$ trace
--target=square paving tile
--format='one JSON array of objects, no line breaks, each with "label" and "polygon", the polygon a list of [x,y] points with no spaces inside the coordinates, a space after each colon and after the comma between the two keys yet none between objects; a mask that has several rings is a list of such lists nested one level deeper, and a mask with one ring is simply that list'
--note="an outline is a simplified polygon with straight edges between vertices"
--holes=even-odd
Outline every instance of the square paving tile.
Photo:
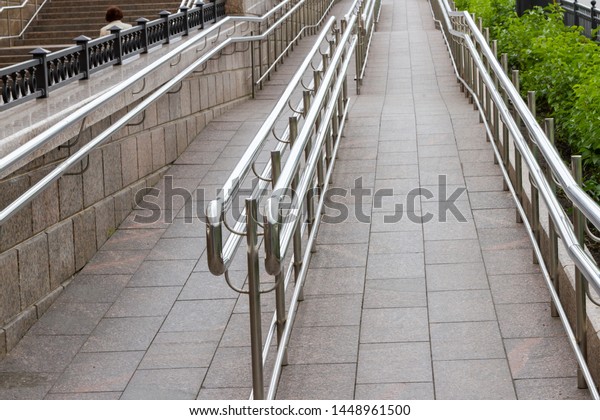
[{"label": "square paving tile", "polygon": [[166,316],[173,305],[181,289],[180,285],[172,287],[129,287],[124,289],[119,297],[107,313],[105,317],[137,317],[160,316]]},{"label": "square paving tile", "polygon": [[110,251],[104,251],[102,250],[97,252],[90,262],[89,261],[80,273],[85,274],[134,274],[142,263],[149,251],[147,250],[132,250]]},{"label": "square paving tile", "polygon": [[138,318],[105,318],[99,323],[97,327],[83,346],[81,352],[111,352],[126,351],[147,350],[163,321],[164,317],[142,317]]},{"label": "square paving tile", "polygon": [[427,307],[425,279],[419,278],[415,279],[390,279],[376,280],[372,279],[366,282],[363,304],[363,308],[384,308],[389,307],[393,308],[406,307]]},{"label": "square paving tile", "polygon": [[423,252],[423,236],[421,231],[410,231],[408,232],[372,232],[370,235],[369,254],[387,254],[414,253]]},{"label": "square paving tile", "polygon": [[509,363],[513,378],[518,379],[561,377],[575,376],[577,373],[577,364],[573,353],[567,341],[566,337],[538,337],[534,338],[510,339],[505,340],[505,344]]},{"label": "square paving tile", "polygon": [[43,335],[83,335],[90,334],[110,307],[110,303],[60,303],[56,302],[31,328],[28,334]]},{"label": "square paving tile", "polygon": [[422,308],[393,308],[371,309],[364,309],[362,315],[360,342],[365,343],[408,342],[411,341],[429,341],[429,329],[427,308]]},{"label": "square paving tile", "polygon": [[139,369],[168,369],[208,367],[214,355],[218,342],[180,342],[172,337],[168,337],[178,333],[160,333],[150,346],[140,364]]},{"label": "square paving tile", "polygon": [[56,372],[61,373],[68,365],[76,354],[87,338],[87,335],[71,335],[65,336],[41,335],[39,336],[28,334],[0,361],[0,372]]},{"label": "square paving tile", "polygon": [[362,244],[330,245],[317,247],[317,252],[312,256],[311,267],[316,268],[352,267],[361,267],[365,265],[367,257],[367,243]]},{"label": "square paving tile", "polygon": [[425,260],[427,264],[447,264],[470,263],[478,263],[483,261],[478,240],[447,240],[443,241],[425,241]]},{"label": "square paving tile", "polygon": [[425,277],[424,260],[424,253],[404,253],[402,254],[370,254],[367,267],[367,279],[411,278]]},{"label": "square paving tile", "polygon": [[296,318],[295,327],[322,326],[348,326],[359,325],[361,313],[362,295],[328,295],[326,296],[306,296],[304,301],[300,304]]},{"label": "square paving tile", "polygon": [[377,384],[360,384],[356,385],[355,394],[355,400],[433,400],[434,396],[433,383],[429,382],[415,383],[399,383]]},{"label": "square paving tile", "polygon": [[252,386],[251,355],[250,347],[220,347],[217,350],[209,368],[202,386],[208,388],[246,388]]},{"label": "square paving tile", "polygon": [[56,302],[71,303],[113,303],[132,277],[129,275],[77,275],[61,294]]},{"label": "square paving tile", "polygon": [[[509,191],[478,192],[473,192],[475,191],[469,193],[469,195],[471,206],[474,210],[485,209],[513,209],[513,216],[515,210],[515,204]],[[512,220],[516,220],[513,217]]]},{"label": "square paving tile", "polygon": [[487,273],[490,275],[517,274],[539,273],[540,271],[539,266],[534,264],[533,263],[531,250],[525,249],[512,249],[508,250],[482,251]]},{"label": "square paving tile", "polygon": [[103,251],[137,250],[143,250],[152,249],[152,248],[160,238],[164,231],[163,229],[122,229],[116,231],[105,243],[102,248]]},{"label": "square paving tile", "polygon": [[484,399],[502,400],[507,399],[515,399],[516,397],[509,369],[505,359],[491,359],[485,360],[433,361],[436,394],[436,398],[446,400],[455,399],[464,400],[475,399],[479,400]]},{"label": "square paving tile", "polygon": [[306,399],[323,400],[321,399],[336,400],[349,400],[353,398],[356,369],[356,363],[348,364],[340,363],[335,364],[295,365],[288,365],[283,368],[282,374],[277,393],[276,398],[282,400]]},{"label": "square paving tile", "polygon": [[360,267],[356,268],[325,268],[321,269],[311,268],[309,269],[307,278],[305,282],[304,290],[305,296],[313,295],[346,294],[362,293],[364,286],[365,268]]},{"label": "square paving tile", "polygon": [[452,221],[440,222],[433,220],[423,224],[424,232],[424,238],[426,241],[447,240],[472,239],[477,239],[477,235],[473,220],[468,220],[465,222]]},{"label": "square paving tile", "polygon": [[235,304],[235,299],[221,299],[219,300],[185,301],[176,302],[161,328],[161,332],[196,332],[203,333],[205,341],[218,341],[221,337],[231,313]]},{"label": "square paving tile", "polygon": [[482,322],[444,323],[430,325],[433,360],[453,360],[505,358],[505,354],[504,347],[497,322],[493,321],[484,321]]},{"label": "square paving tile", "polygon": [[0,372],[0,400],[42,400],[54,384],[59,375],[58,373],[30,372]]},{"label": "square paving tile", "polygon": [[207,369],[195,368],[186,368],[184,369],[174,369],[140,370],[136,371],[120,399],[131,400],[184,400],[195,399],[198,394]]},{"label": "square paving tile", "polygon": [[181,286],[185,284],[197,261],[195,260],[170,260],[165,261],[144,261],[132,278],[128,286],[132,287],[155,286]]},{"label": "square paving tile", "polygon": [[370,225],[365,223],[355,223],[345,222],[347,223],[325,224],[321,224],[317,238],[317,244],[346,244],[367,243],[369,240],[369,231]]},{"label": "square paving tile", "polygon": [[546,285],[541,275],[535,274],[526,274],[524,275],[513,275],[489,276],[489,281],[493,297],[496,304],[515,303],[531,303],[550,302],[550,296]]},{"label": "square paving tile", "polygon": [[141,350],[125,352],[79,353],[65,371],[53,387],[51,391],[54,393],[80,392],[92,392],[123,391],[126,387],[144,354]]},{"label": "square paving tile", "polygon": [[[189,278],[179,296],[178,300],[192,300],[237,298],[239,294],[230,288],[222,277],[218,277],[209,272],[194,272]],[[230,273],[230,280],[238,287],[242,287],[245,277],[244,275]]]},{"label": "square paving tile", "polygon": [[[205,222],[197,217],[194,211],[190,210],[189,207],[182,209],[184,217],[180,217],[181,213],[174,219],[172,224],[166,230],[162,236],[162,238],[172,238],[195,237],[205,237]],[[187,209],[188,213],[184,213]]]},{"label": "square paving tile", "polygon": [[503,338],[553,337],[564,335],[564,330],[560,321],[556,318],[551,317],[549,303],[527,303],[523,304],[497,304],[496,309],[498,320]]},{"label": "square paving tile", "polygon": [[432,378],[430,347],[428,342],[412,342],[406,343],[361,344],[359,348],[359,354],[356,384],[368,384],[410,382],[431,382]]},{"label": "square paving tile", "polygon": [[512,208],[503,208],[501,209],[491,209],[473,210],[474,219],[478,230],[487,229],[512,228],[517,227],[515,219],[515,210]]},{"label": "square paving tile", "polygon": [[205,249],[206,243],[204,238],[165,238],[158,241],[156,245],[148,255],[147,260],[181,260],[198,259]]},{"label": "square paving tile", "polygon": [[515,386],[518,398],[524,400],[583,400],[590,399],[589,391],[584,389],[577,389],[577,377],[569,377],[565,378],[524,379],[515,380]]},{"label": "square paving tile", "polygon": [[430,322],[459,322],[496,320],[496,315],[494,311],[494,307],[489,290],[462,290],[458,291],[437,291],[428,293]]},{"label": "square paving tile", "polygon": [[428,291],[456,290],[475,289],[489,289],[487,277],[483,263],[460,263],[458,264],[435,264],[426,266],[427,284]]},{"label": "square paving tile", "polygon": [[531,249],[531,243],[525,229],[521,227],[515,227],[513,228],[487,229],[478,230],[479,239],[482,250],[491,251],[526,249]]},{"label": "square paving tile", "polygon": [[359,326],[336,326],[332,327],[302,327],[294,328],[288,349],[288,364],[317,364],[340,363],[355,363],[357,358],[359,335]]}]

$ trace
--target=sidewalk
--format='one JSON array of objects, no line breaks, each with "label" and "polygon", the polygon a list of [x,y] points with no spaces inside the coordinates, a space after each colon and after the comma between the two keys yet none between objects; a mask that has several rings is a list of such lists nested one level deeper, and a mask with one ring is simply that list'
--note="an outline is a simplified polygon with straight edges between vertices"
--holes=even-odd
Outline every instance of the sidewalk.
[{"label": "sidewalk", "polygon": [[[587,398],[587,392],[576,389],[576,365],[559,321],[550,317],[549,299],[523,228],[515,222],[515,211],[508,193],[502,191],[502,180],[478,117],[459,90],[440,32],[435,29],[426,0],[384,0],[361,95],[354,98],[332,186],[350,189],[360,177],[363,188],[372,190],[360,205],[357,197],[332,197],[332,201],[348,203],[349,215],[344,222],[323,224],[289,347],[289,365],[284,367],[277,397],[281,399],[432,399]],[[141,209],[133,212],[0,366],[0,399],[247,399],[251,390],[247,297],[231,291],[222,279],[207,272],[204,224],[197,219],[185,224],[189,209],[182,200],[165,204],[158,198],[162,218],[151,223],[137,224],[133,218],[149,214]],[[211,122],[165,175],[173,176],[173,187],[210,193],[222,186],[309,46],[309,38],[290,56],[264,92]],[[467,187],[454,203],[463,222],[448,212],[446,221],[441,221],[440,202]],[[244,280],[244,256],[239,254],[230,277],[239,287]],[[271,320],[274,294],[263,296],[264,321]],[[349,8],[350,0],[337,2],[334,13],[338,18]],[[396,204],[404,204],[401,220],[389,224],[389,217],[395,215]],[[411,190],[423,188],[414,205],[407,211]],[[374,200],[372,191],[386,190],[382,201]],[[434,218],[424,223],[413,221],[429,212]],[[337,209],[331,205],[329,216],[339,220]],[[169,178],[157,185],[164,192]],[[439,177],[446,176],[446,191]]]}]

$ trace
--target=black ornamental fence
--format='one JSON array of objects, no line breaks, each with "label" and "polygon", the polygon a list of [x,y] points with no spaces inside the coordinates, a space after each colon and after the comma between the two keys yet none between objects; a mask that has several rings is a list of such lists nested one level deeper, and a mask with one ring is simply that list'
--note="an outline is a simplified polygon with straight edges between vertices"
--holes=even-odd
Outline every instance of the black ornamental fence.
[{"label": "black ornamental fence", "polygon": [[181,7],[179,12],[172,14],[167,11],[160,12],[158,19],[151,21],[143,17],[136,21],[137,25],[131,28],[122,30],[116,27],[112,30],[110,35],[94,39],[82,35],[74,39],[76,45],[55,52],[51,52],[42,48],[37,48],[32,51],[33,59],[0,69],[0,111],[33,99],[48,97],[50,92],[74,81],[87,79],[94,73],[108,67],[120,64],[126,59],[142,54],[159,45],[170,43],[172,39],[188,35],[191,31],[203,29],[206,23],[215,22],[220,18],[225,16],[225,0],[218,0],[207,3],[198,0],[193,8]]}]

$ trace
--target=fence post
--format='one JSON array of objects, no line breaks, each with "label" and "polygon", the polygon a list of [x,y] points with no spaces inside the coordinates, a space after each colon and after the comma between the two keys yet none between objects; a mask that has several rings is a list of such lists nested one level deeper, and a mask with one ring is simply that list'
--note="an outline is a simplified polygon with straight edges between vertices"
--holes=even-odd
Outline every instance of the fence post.
[{"label": "fence post", "polygon": [[84,35],[81,35],[73,39],[76,43],[81,49],[79,57],[79,69],[83,74],[82,80],[84,80],[89,78],[90,63],[89,58],[88,42],[92,39]]},{"label": "fence post", "polygon": [[[587,361],[587,328],[586,304],[585,279],[579,269],[575,266],[575,291],[576,313],[576,339],[584,360]],[[584,246],[585,225],[586,221],[582,212],[576,207],[574,207],[573,218],[573,227],[580,246]],[[578,155],[571,157],[571,166],[573,177],[578,185],[582,187],[582,157]],[[587,385],[581,369],[578,365],[578,389],[586,389]]]},{"label": "fence post", "polygon": [[169,20],[170,12],[164,10],[160,12],[159,11],[159,15],[164,21],[164,25],[165,23],[163,35],[164,39],[164,43],[168,44],[169,42],[170,44],[170,35]]},{"label": "fence post", "polygon": [[184,13],[184,35],[187,36],[189,35],[189,12],[189,8],[185,6],[181,6],[179,11]]},{"label": "fence post", "polygon": [[593,32],[597,27],[596,11],[597,11],[596,7],[595,7],[597,3],[596,0],[592,0],[591,3],[591,10],[590,14],[591,20],[591,27],[590,38],[593,39]]},{"label": "fence post", "polygon": [[204,21],[205,23],[204,14],[204,4],[203,0],[196,0],[195,5],[196,7],[200,8],[200,29],[204,29]]},{"label": "fence post", "polygon": [[578,2],[578,0],[574,0],[573,4],[574,18],[574,26],[579,26]]},{"label": "fence post", "polygon": [[245,203],[246,207],[247,229],[246,237],[247,241],[248,284],[249,290],[249,308],[252,363],[253,395],[255,400],[260,400],[264,399],[264,383],[262,357],[262,331],[261,316],[260,293],[260,273],[257,234],[257,199],[251,199],[247,198]]},{"label": "fence post", "polygon": [[149,19],[142,17],[141,17],[136,20],[137,25],[141,26],[142,28],[142,33],[141,37],[142,41],[143,53],[147,53],[149,48],[149,40],[148,33],[147,24],[149,21]]},{"label": "fence post", "polygon": [[49,93],[49,80],[48,73],[47,54],[51,51],[41,48],[37,48],[30,52],[33,56],[33,58],[39,60],[40,64],[35,67],[35,77],[38,89],[42,93],[40,97],[44,98],[48,97]]},{"label": "fence post", "polygon": [[115,36],[115,40],[113,46],[113,56],[117,55],[116,56],[118,65],[122,64],[122,43],[120,35],[121,29],[121,28],[117,26],[113,26],[110,30],[111,34]]}]

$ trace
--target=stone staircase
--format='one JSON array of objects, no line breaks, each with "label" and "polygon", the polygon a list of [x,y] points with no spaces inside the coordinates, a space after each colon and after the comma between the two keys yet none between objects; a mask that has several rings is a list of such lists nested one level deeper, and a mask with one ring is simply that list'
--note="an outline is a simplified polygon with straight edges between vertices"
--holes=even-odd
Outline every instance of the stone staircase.
[{"label": "stone staircase", "polygon": [[105,25],[105,12],[108,7],[116,4],[123,10],[124,16],[123,21],[135,25],[135,21],[140,17],[145,17],[151,20],[158,18],[158,13],[164,9],[173,13],[178,11],[181,0],[121,0],[117,2],[113,0],[53,0],[44,6],[37,20],[33,22],[22,40],[14,40],[11,48],[0,48],[0,68],[16,63],[24,61],[31,58],[30,51],[38,47],[42,47],[52,51],[58,50],[74,44],[73,39],[82,34],[92,38],[98,37],[100,28]]}]

